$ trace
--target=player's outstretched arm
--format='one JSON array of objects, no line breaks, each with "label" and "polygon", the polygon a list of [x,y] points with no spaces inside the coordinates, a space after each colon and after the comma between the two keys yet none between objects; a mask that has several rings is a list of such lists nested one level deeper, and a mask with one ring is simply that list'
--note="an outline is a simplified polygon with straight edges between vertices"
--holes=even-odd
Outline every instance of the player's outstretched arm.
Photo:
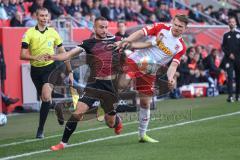
[{"label": "player's outstretched arm", "polygon": [[121,41],[115,43],[117,47],[117,49],[124,48],[128,48],[126,47],[130,44],[128,43],[131,43],[143,37],[144,36],[144,32],[141,30],[139,30],[133,33],[128,37],[124,39]]},{"label": "player's outstretched arm", "polygon": [[64,61],[69,59],[79,54],[84,51],[81,47],[76,47],[69,51],[64,53],[57,54],[50,56],[50,59],[53,60],[60,61]]},{"label": "player's outstretched arm", "polygon": [[138,40],[144,36],[144,33],[142,29],[140,30],[139,30],[133,33],[128,37],[125,39],[123,40],[126,41],[133,42],[137,40]]},{"label": "player's outstretched arm", "polygon": [[132,42],[131,44],[131,48],[135,49],[148,48],[153,46],[154,45],[150,42]]}]

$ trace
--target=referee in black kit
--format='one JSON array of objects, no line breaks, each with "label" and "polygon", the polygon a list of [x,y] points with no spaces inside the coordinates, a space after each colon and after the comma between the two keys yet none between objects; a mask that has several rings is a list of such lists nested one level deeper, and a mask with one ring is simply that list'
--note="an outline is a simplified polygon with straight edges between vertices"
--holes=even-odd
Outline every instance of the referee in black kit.
[{"label": "referee in black kit", "polygon": [[227,81],[228,92],[228,96],[227,101],[230,102],[234,102],[233,93],[233,71],[235,71],[235,80],[236,84],[235,99],[236,101],[240,101],[239,93],[240,89],[240,30],[238,29],[237,28],[237,22],[235,17],[230,17],[229,20],[228,24],[229,24],[230,31],[224,34],[223,38],[222,49],[224,51],[225,55],[223,61],[223,67],[226,71],[228,76]]},{"label": "referee in black kit", "polygon": [[[48,54],[53,55],[55,47],[57,47],[57,53],[64,53],[65,50],[62,44],[62,40],[59,35],[55,29],[47,26],[49,19],[49,11],[45,8],[39,8],[36,13],[37,15],[38,24],[34,27],[28,29],[25,33],[22,39],[22,46],[20,59],[25,60],[30,60],[31,68],[31,77],[34,84],[36,88],[38,94],[41,98],[42,102],[40,112],[39,123],[36,138],[44,138],[44,126],[52,101],[51,97],[53,89],[53,85],[48,82],[49,75],[56,67],[56,63],[53,61],[44,61],[43,54]],[[73,81],[73,76],[71,70],[70,62],[66,62],[67,70],[69,71],[69,75],[70,81]]]}]

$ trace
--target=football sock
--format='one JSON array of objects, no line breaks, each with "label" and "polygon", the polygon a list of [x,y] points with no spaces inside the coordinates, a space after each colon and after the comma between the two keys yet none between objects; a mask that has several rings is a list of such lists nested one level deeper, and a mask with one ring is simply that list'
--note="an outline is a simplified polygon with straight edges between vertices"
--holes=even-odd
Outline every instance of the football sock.
[{"label": "football sock", "polygon": [[147,130],[150,118],[150,109],[147,109],[140,107],[139,116],[139,136],[142,137],[145,135]]},{"label": "football sock", "polygon": [[75,130],[77,126],[78,121],[77,118],[76,118],[72,115],[68,121],[67,121],[64,132],[62,139],[63,144],[64,143],[68,143],[68,141],[70,137]]},{"label": "football sock", "polygon": [[39,126],[38,129],[39,130],[43,131],[44,127],[44,125],[46,121],[48,114],[50,106],[50,101],[46,102],[42,102],[40,112]]}]

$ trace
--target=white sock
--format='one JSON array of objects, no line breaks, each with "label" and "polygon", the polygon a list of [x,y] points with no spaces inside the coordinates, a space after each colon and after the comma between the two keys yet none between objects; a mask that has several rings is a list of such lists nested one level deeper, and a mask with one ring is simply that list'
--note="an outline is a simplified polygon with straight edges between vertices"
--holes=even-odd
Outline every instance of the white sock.
[{"label": "white sock", "polygon": [[67,145],[68,144],[61,141],[60,143],[64,145],[65,148]]},{"label": "white sock", "polygon": [[147,109],[140,107],[139,116],[139,136],[142,137],[145,135],[147,130],[150,118],[150,108]]}]

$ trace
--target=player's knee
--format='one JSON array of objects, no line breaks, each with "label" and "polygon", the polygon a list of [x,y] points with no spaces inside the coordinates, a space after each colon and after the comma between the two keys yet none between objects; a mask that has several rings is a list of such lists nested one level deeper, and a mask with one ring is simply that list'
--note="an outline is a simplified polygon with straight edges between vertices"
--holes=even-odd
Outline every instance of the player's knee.
[{"label": "player's knee", "polygon": [[144,102],[140,103],[140,106],[143,108],[149,108],[150,107],[150,103],[148,102]]},{"label": "player's knee", "polygon": [[76,121],[79,121],[83,119],[83,114],[74,114],[72,115]]},{"label": "player's knee", "polygon": [[41,98],[43,102],[46,102],[51,101],[51,97],[50,94],[42,94]]}]

